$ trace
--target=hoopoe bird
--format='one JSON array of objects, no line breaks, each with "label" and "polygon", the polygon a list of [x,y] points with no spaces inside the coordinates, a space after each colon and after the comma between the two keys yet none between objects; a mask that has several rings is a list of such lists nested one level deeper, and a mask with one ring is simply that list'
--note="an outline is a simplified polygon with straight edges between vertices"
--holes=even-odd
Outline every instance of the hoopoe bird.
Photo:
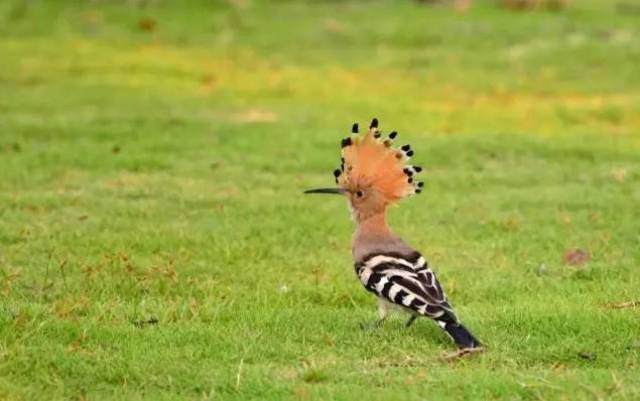
[{"label": "hoopoe bird", "polygon": [[342,140],[341,165],[334,173],[337,188],[324,188],[308,190],[304,193],[337,194],[346,196],[356,228],[352,245],[352,252],[356,274],[363,286],[378,297],[378,319],[374,326],[380,326],[387,316],[390,307],[396,307],[409,313],[410,317],[405,326],[409,327],[417,317],[426,317],[434,320],[453,340],[461,350],[479,349],[482,345],[461,323],[450,304],[436,276],[423,256],[391,231],[386,222],[386,211],[388,206],[404,198],[422,192],[423,182],[415,180],[423,168],[407,164],[414,153],[409,144],[396,149],[392,144],[398,133],[393,131],[384,139],[378,128],[378,120],[374,118],[366,134],[362,138],[358,133],[358,124],[353,124],[351,136]]}]

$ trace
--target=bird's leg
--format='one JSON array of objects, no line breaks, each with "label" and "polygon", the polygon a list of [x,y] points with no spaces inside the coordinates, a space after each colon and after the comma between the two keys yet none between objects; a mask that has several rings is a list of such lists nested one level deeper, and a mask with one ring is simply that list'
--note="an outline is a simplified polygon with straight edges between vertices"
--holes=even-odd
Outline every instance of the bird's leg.
[{"label": "bird's leg", "polygon": [[378,328],[382,326],[387,316],[388,312],[388,305],[386,301],[379,299],[378,304],[378,319],[372,323],[368,323],[364,322],[360,325],[363,330],[367,330],[374,329]]},{"label": "bird's leg", "polygon": [[411,315],[411,316],[406,323],[405,327],[407,328],[411,326],[416,319],[417,317],[417,315]]}]

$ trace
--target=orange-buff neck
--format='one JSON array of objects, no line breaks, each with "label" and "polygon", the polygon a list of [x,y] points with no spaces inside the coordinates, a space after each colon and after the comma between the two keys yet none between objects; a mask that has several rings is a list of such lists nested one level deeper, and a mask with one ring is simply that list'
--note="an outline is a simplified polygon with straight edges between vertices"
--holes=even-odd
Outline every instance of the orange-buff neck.
[{"label": "orange-buff neck", "polygon": [[357,226],[354,238],[356,241],[360,241],[374,239],[385,239],[393,236],[393,235],[386,221],[386,210],[383,210],[382,212],[372,215],[361,221],[357,221]]}]

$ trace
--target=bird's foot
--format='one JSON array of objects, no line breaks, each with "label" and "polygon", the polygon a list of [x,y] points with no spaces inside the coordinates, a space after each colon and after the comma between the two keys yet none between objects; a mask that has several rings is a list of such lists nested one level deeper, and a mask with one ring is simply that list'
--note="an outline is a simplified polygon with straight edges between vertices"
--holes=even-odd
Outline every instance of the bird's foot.
[{"label": "bird's foot", "polygon": [[474,354],[480,353],[484,351],[484,347],[475,347],[473,348],[464,348],[452,353],[447,354],[442,358],[446,361],[456,360],[457,359],[473,355]]}]

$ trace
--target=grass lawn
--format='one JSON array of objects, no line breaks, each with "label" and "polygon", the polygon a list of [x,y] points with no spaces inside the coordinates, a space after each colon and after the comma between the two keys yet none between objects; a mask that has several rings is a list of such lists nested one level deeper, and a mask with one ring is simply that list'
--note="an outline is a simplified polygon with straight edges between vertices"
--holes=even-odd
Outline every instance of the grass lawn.
[{"label": "grass lawn", "polygon": [[[448,400],[640,400],[640,305],[640,224],[640,11],[633,1],[575,0],[566,11],[513,11],[479,0],[465,13],[409,1],[160,1],[0,1],[0,400]],[[352,226],[344,199],[302,196],[303,189],[333,184],[331,171],[339,162],[339,143],[355,120],[364,125],[375,115],[384,131],[399,130],[400,143],[411,143],[426,178],[425,192],[391,211],[391,226],[429,258],[465,324],[488,346],[485,353],[451,363],[441,357],[455,348],[433,323],[422,319],[406,330],[403,316],[393,316],[381,330],[363,333],[358,324],[375,319],[376,300],[356,280],[349,252]],[[565,263],[565,254],[576,248],[589,253],[590,261],[576,265]]]}]

